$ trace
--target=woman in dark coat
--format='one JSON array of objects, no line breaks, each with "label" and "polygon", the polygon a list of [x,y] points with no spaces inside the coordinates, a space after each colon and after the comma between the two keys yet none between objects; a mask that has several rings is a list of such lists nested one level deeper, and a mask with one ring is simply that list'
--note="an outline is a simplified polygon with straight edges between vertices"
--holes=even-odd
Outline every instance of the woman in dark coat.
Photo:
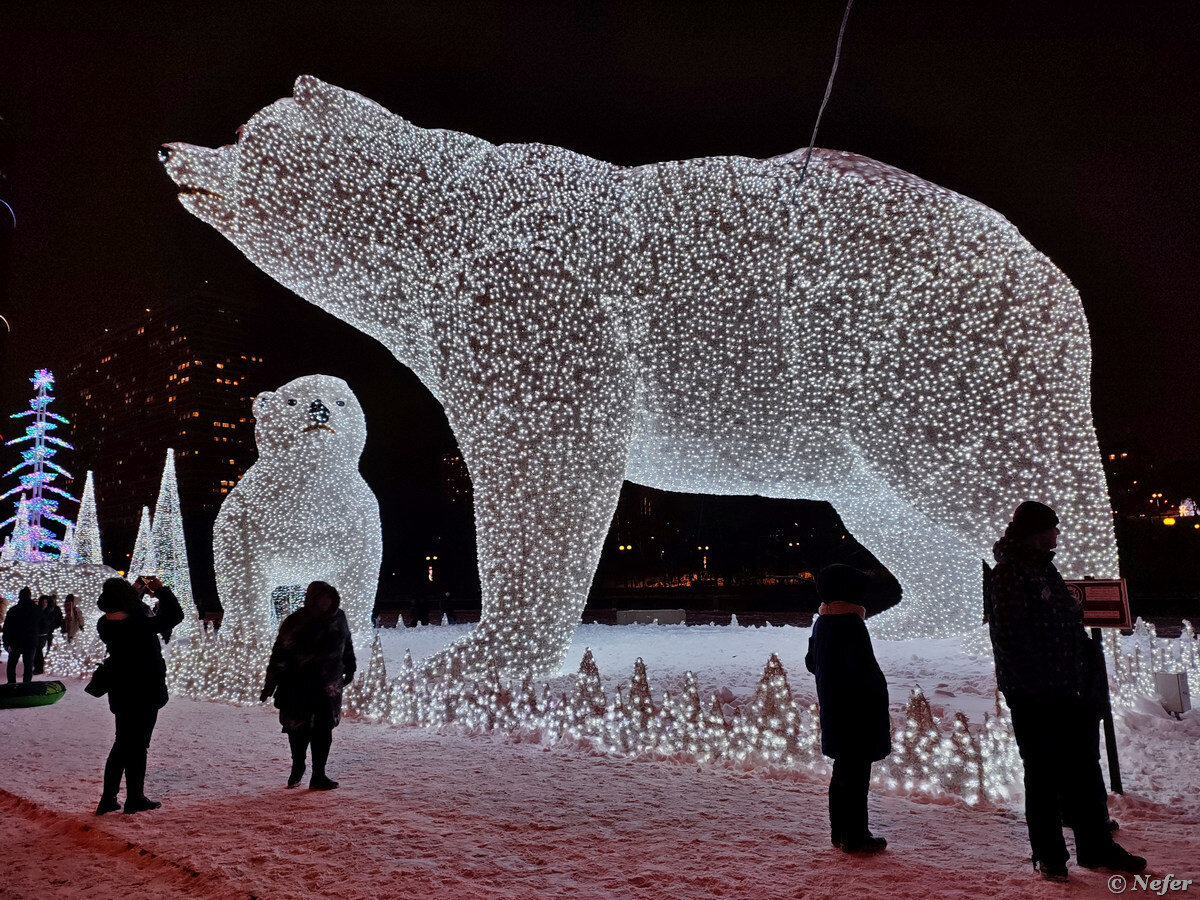
[{"label": "woman in dark coat", "polygon": [[818,592],[823,602],[809,642],[806,665],[816,678],[823,754],[835,760],[828,794],[832,844],[846,852],[877,852],[886,848],[886,840],[872,835],[867,822],[867,800],[872,762],[885,758],[892,750],[887,682],[876,660],[864,619],[867,576],[854,568],[840,564],[827,567],[817,575]]},{"label": "woman in dark coat", "polygon": [[282,622],[271,655],[260,699],[264,702],[274,694],[282,730],[288,735],[293,765],[288,780],[289,789],[299,783],[305,771],[306,753],[311,742],[313,771],[310,781],[310,789],[331,791],[339,784],[328,778],[325,769],[332,740],[332,729],[340,723],[343,689],[353,678],[357,666],[346,614],[340,608],[340,596],[334,587],[322,581],[313,581],[307,588],[303,607],[290,615]]},{"label": "woman in dark coat", "polygon": [[[97,621],[97,632],[109,652],[105,662],[109,704],[115,718],[115,739],[105,765],[103,793],[96,812],[101,815],[121,808],[117,795],[123,774],[126,782],[125,814],[158,808],[161,804],[146,797],[144,791],[148,749],[159,710],[167,703],[166,670],[159,639],[183,620],[182,610],[174,594],[154,576],[139,578],[136,587],[120,578],[110,578],[105,583],[97,606],[106,614]],[[141,599],[144,591],[158,599],[158,612],[152,612]]]}]

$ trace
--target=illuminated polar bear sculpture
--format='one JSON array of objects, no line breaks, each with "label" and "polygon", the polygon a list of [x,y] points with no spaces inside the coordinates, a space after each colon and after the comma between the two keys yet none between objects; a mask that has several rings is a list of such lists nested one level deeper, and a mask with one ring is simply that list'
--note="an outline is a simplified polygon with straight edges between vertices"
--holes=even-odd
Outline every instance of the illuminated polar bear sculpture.
[{"label": "illuminated polar bear sculpture", "polygon": [[290,589],[320,579],[337,587],[357,645],[369,640],[382,548],[378,501],[357,470],[366,437],[364,412],[344,380],[326,375],[309,375],[292,381],[273,392],[260,393],[253,402],[258,458],[223,502],[214,525],[213,547],[218,591],[224,610],[224,628],[240,623],[247,633],[269,641],[274,638],[280,619],[298,599]]},{"label": "illuminated polar bear sculpture", "polygon": [[356,94],[301,76],[293,95],[261,110],[240,131],[237,143],[216,150],[175,143],[162,155],[186,208],[224,234],[256,265],[301,296],[384,343],[441,400],[473,482],[483,614],[475,631],[445,653],[476,673],[493,660],[508,674],[557,671],[583,608],[623,479],[664,490],[827,500],[854,534],[899,578],[905,601],[882,617],[877,632],[889,637],[963,633],[980,622],[980,564],[1020,501],[1032,497],[1054,505],[1063,520],[1061,566],[1067,576],[1118,574],[1112,519],[1090,409],[1088,331],[1078,295],[1064,275],[999,214],[963,196],[864,157],[818,149],[801,184],[801,153],[765,160],[725,156],[624,168],[545,144],[494,145],[466,134],[420,128]]}]

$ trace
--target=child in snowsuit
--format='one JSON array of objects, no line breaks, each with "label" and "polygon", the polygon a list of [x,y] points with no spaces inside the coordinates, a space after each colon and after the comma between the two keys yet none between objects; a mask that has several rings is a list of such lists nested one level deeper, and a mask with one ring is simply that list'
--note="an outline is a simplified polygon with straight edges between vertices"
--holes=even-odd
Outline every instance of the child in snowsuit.
[{"label": "child in snowsuit", "polygon": [[876,853],[886,848],[886,840],[872,835],[867,824],[867,800],[872,762],[885,758],[892,751],[887,683],[876,660],[865,624],[865,600],[868,576],[852,567],[838,564],[824,568],[817,576],[817,587],[822,603],[813,628],[805,663],[816,679],[823,754],[835,760],[829,791],[829,804],[832,844],[847,853]]}]

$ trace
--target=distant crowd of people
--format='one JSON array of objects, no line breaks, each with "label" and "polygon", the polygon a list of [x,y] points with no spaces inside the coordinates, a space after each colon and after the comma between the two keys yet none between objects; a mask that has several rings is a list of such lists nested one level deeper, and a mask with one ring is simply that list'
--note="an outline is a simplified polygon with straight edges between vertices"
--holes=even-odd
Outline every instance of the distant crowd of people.
[{"label": "distant crowd of people", "polygon": [[24,684],[30,682],[33,676],[44,672],[45,653],[51,649],[55,632],[61,632],[69,642],[85,627],[83,615],[73,594],[68,594],[60,608],[56,594],[42,595],[35,602],[29,587],[20,589],[17,602],[11,609],[7,609],[7,600],[0,598],[0,618],[3,622],[0,638],[8,654],[7,683],[15,683],[18,661],[23,666],[22,679]]},{"label": "distant crowd of people", "polygon": [[[1078,865],[1137,874],[1147,861],[1126,851],[1113,838],[1099,758],[1099,723],[1109,700],[1102,653],[1082,628],[1082,610],[1053,564],[1060,523],[1052,508],[1029,500],[1019,506],[993,551],[997,564],[985,580],[983,608],[994,651],[998,687],[1007,701],[1024,769],[1026,817],[1034,867],[1049,881],[1068,880],[1064,825],[1073,829]],[[868,576],[841,564],[826,567],[816,576],[821,605],[813,626],[805,662],[817,682],[822,753],[834,760],[828,795],[831,844],[849,854],[878,853],[888,844],[868,828],[868,798],[872,765],[893,752],[888,689],[866,628]],[[105,765],[98,815],[123,808],[117,796],[123,777],[126,785],[125,813],[160,807],[144,793],[147,753],[159,711],[168,701],[162,645],[184,616],[177,598],[157,577],[143,577],[132,583],[116,577],[105,582],[98,604],[103,615],[96,627],[109,655],[88,686],[89,693],[107,694],[115,722],[115,739]],[[329,790],[339,786],[326,772],[333,730],[340,722],[343,691],[357,668],[348,622],[336,587],[316,580],[306,590],[303,606],[281,622],[259,700],[273,699],[292,754],[288,788],[302,781],[311,751],[310,789]],[[58,629],[71,641],[84,625],[73,595],[61,611],[52,595],[34,602],[27,587],[4,617],[2,642],[9,652],[8,682],[14,682],[18,659],[23,662],[26,682],[41,669],[41,655]]]}]

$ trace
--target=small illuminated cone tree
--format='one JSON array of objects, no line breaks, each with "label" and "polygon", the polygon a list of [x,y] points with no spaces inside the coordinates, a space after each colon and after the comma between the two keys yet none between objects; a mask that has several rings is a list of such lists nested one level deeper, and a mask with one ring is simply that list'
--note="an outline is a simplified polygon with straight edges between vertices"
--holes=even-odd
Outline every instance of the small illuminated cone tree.
[{"label": "small illuminated cone tree", "polygon": [[76,546],[74,525],[69,522],[65,529],[63,538],[61,539],[59,549],[59,559],[66,563],[71,564],[77,563],[78,559]]},{"label": "small illuminated cone tree", "polygon": [[13,520],[14,526],[9,547],[10,561],[28,561],[32,553],[28,508],[25,496],[23,494],[18,502],[17,512]]},{"label": "small illuminated cone tree", "polygon": [[755,748],[771,761],[785,761],[796,752],[799,744],[799,715],[793,700],[785,669],[776,654],[772,654],[761,677],[756,693],[749,710],[748,720],[754,727],[751,733]]},{"label": "small illuminated cone tree", "polygon": [[81,563],[96,565],[103,565],[100,533],[96,505],[93,472],[88,470],[74,529],[74,547],[77,560]]},{"label": "small illuminated cone tree", "polygon": [[158,568],[154,553],[154,547],[151,539],[152,529],[149,507],[143,506],[138,530],[128,568],[127,577],[131,581],[144,574],[156,574]]},{"label": "small illuminated cone tree", "polygon": [[184,610],[184,619],[174,633],[179,636],[190,636],[198,630],[198,618],[195,612],[179,497],[173,450],[168,448],[152,525],[150,539],[158,576],[165,585],[172,589]]}]

